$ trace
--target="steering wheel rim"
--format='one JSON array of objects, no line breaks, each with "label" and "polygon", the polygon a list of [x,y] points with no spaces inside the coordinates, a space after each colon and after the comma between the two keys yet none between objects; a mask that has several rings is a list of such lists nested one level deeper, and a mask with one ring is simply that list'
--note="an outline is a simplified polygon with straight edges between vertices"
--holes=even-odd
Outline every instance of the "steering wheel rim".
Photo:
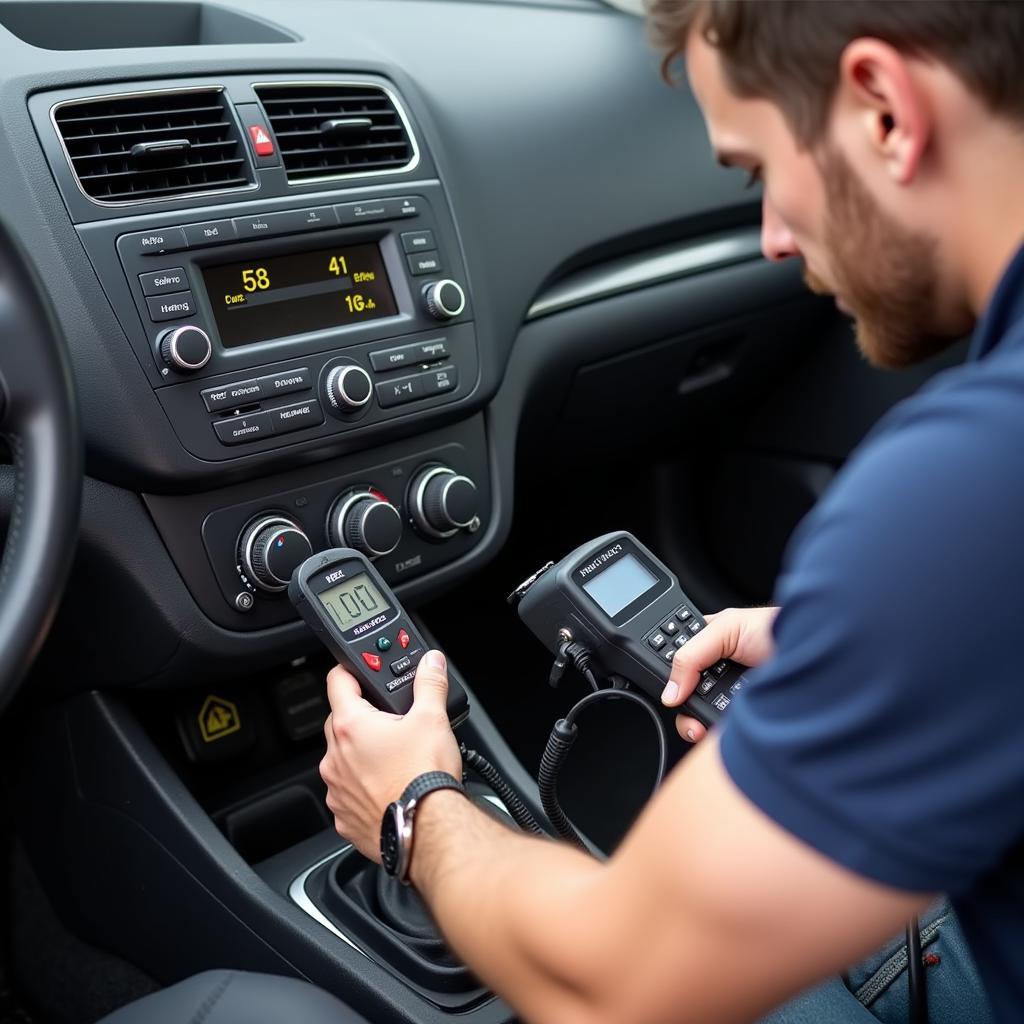
[{"label": "steering wheel rim", "polygon": [[14,496],[0,570],[0,713],[9,703],[38,652],[52,622],[69,571],[77,533],[83,473],[83,459],[74,383],[67,347],[48,298],[27,255],[5,226],[0,222],[0,432],[10,445],[14,471]]}]

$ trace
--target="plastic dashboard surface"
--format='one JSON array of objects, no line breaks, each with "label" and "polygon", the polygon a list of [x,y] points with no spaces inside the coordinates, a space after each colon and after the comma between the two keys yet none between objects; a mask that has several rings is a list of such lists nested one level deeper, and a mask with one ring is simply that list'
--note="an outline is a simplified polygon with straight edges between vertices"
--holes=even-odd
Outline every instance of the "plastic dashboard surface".
[{"label": "plastic dashboard surface", "polygon": [[[1,28],[0,115],[9,144],[0,153],[0,177],[5,183],[5,218],[36,259],[69,340],[81,397],[91,472],[123,486],[168,492],[256,475],[301,459],[318,458],[395,439],[404,431],[384,423],[355,442],[291,444],[286,451],[248,453],[224,465],[198,459],[184,450],[115,316],[79,240],[39,142],[52,146],[45,122],[36,133],[26,98],[52,90],[104,91],[142,80],[218,82],[233,74],[259,82],[269,75],[307,77],[379,76],[392,84],[405,105],[423,154],[417,168],[381,182],[392,195],[412,194],[431,184],[444,191],[473,299],[480,360],[479,382],[465,413],[483,405],[495,394],[526,311],[547,281],[581,263],[674,236],[699,235],[716,216],[726,222],[746,199],[737,180],[719,173],[704,145],[698,111],[684,91],[673,92],[661,84],[639,20],[593,3],[555,6],[380,0],[332,4],[251,0],[244,10],[297,36],[296,42],[50,51],[29,45]],[[183,212],[204,214],[224,197],[150,204],[132,212],[180,223]],[[122,211],[92,206],[82,196],[71,212],[98,225],[124,215]],[[313,204],[320,186],[289,186],[290,202]],[[340,182],[338,190],[364,195],[378,182]],[[429,423],[440,415],[427,409],[409,419]],[[259,191],[243,194],[246,201],[260,200]],[[523,54],[530,53],[529,73],[524,75]]]}]

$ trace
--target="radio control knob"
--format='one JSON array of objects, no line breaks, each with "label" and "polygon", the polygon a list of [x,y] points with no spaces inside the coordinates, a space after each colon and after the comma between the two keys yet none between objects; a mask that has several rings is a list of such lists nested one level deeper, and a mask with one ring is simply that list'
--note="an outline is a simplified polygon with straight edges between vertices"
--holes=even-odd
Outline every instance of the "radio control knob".
[{"label": "radio control knob", "polygon": [[466,304],[466,297],[463,288],[456,282],[450,279],[445,279],[426,285],[423,292],[425,306],[428,313],[437,320],[444,321],[452,319],[458,316],[464,311]]},{"label": "radio control knob", "polygon": [[267,514],[253,521],[243,532],[239,541],[239,559],[242,571],[254,585],[265,591],[276,592],[286,589],[294,569],[312,554],[312,546],[306,534],[296,522],[284,516]]},{"label": "radio control knob", "polygon": [[195,372],[205,366],[210,360],[212,353],[212,345],[209,337],[205,331],[195,325],[186,325],[166,330],[159,337],[159,350],[162,359],[169,367],[183,373]]},{"label": "radio control knob", "polygon": [[410,513],[417,528],[428,536],[438,538],[450,537],[460,530],[470,528],[477,520],[479,505],[479,494],[473,480],[445,466],[433,466],[419,472],[410,485]]},{"label": "radio control knob", "polygon": [[336,501],[329,514],[328,535],[333,545],[353,547],[371,557],[377,557],[389,554],[398,546],[402,536],[402,520],[398,509],[391,503],[367,491],[357,491],[342,496]]},{"label": "radio control knob", "polygon": [[328,375],[325,387],[327,400],[335,411],[344,412],[353,412],[365,407],[372,397],[372,381],[368,372],[360,366],[349,364],[335,367]]}]

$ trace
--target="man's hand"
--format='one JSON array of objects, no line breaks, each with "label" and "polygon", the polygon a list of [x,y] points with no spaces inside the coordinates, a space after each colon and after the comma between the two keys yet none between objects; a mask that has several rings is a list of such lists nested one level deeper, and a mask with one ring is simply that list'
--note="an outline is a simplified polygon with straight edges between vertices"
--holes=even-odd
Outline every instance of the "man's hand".
[{"label": "man's hand", "polygon": [[[767,660],[774,652],[772,629],[778,607],[739,609],[731,608],[705,617],[708,625],[675,653],[669,681],[662,695],[662,703],[669,707],[679,706],[689,697],[699,682],[700,673],[725,657],[747,666],[756,666]],[[681,738],[696,743],[706,735],[706,728],[694,718],[678,714],[675,724]]]},{"label": "man's hand", "polygon": [[358,681],[339,665],[328,674],[327,689],[332,712],[325,724],[327,751],[320,764],[320,774],[328,788],[327,805],[334,816],[336,830],[371,860],[380,861],[379,842],[381,818],[387,805],[398,798],[411,780],[423,772],[439,770],[461,779],[462,765],[459,749],[447,717],[447,675],[444,655],[437,651],[428,651],[420,662],[414,682],[414,704],[404,717],[375,710],[361,695]]}]

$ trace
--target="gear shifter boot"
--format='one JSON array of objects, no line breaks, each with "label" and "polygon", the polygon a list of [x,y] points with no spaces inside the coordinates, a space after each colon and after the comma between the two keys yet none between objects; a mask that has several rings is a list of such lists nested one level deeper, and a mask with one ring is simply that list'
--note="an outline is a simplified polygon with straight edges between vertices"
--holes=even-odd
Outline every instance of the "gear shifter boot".
[{"label": "gear shifter boot", "polygon": [[[315,901],[346,934],[384,959],[409,980],[432,990],[453,993],[478,989],[480,984],[448,948],[427,907],[413,887],[404,885],[389,875],[378,865],[351,851],[337,859],[323,883],[322,895]],[[498,820],[516,827],[507,813],[484,797],[474,796],[474,802]]]}]

